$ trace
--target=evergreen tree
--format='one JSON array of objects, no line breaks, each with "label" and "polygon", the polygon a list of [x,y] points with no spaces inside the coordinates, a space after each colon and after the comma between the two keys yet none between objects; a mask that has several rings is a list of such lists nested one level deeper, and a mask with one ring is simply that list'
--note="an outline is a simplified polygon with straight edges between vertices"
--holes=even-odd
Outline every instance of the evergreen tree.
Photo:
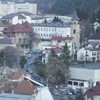
[{"label": "evergreen tree", "polygon": [[45,17],[44,23],[47,23],[47,19]]},{"label": "evergreen tree", "polygon": [[62,23],[61,19],[57,18],[59,17],[54,17],[53,21],[51,22],[61,22]]},{"label": "evergreen tree", "polygon": [[55,53],[53,49],[52,49],[50,54],[48,58],[48,63],[46,65],[46,77],[49,78],[47,77],[52,76],[49,81],[55,85],[61,84],[65,84],[65,80],[66,78],[64,77],[69,76],[69,69],[67,69],[65,64],[61,61]]},{"label": "evergreen tree", "polygon": [[20,62],[19,63],[22,69],[24,66],[27,62],[26,58],[24,57],[26,56],[22,56],[21,58],[20,56]]},{"label": "evergreen tree", "polygon": [[67,85],[68,80],[70,76],[70,69],[69,71],[70,60],[71,56],[70,58],[70,52],[68,48],[67,43],[66,43],[63,49],[63,51],[60,57],[60,58],[62,62],[63,63],[64,63],[66,67],[65,67],[67,70],[67,74],[65,74],[64,78],[65,76],[65,85]]},{"label": "evergreen tree", "polygon": [[63,51],[60,57],[60,58],[64,64],[68,67],[70,64],[70,53],[69,49],[67,45],[67,43],[66,43],[63,49]]},{"label": "evergreen tree", "polygon": [[80,88],[78,91],[76,98],[76,100],[84,100],[84,94],[82,89]]}]

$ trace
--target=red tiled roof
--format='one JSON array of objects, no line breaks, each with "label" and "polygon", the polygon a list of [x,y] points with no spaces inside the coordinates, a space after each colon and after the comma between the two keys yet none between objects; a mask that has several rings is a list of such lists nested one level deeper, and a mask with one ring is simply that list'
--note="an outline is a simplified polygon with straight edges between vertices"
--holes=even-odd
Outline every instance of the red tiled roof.
[{"label": "red tiled roof", "polygon": [[30,25],[27,21],[21,24],[18,24],[9,26],[6,28],[4,28],[3,32],[10,33],[18,33],[23,32],[21,33],[26,32],[31,32],[32,30],[32,28],[31,23]]},{"label": "red tiled roof", "polygon": [[53,49],[55,52],[56,53],[62,53],[63,49],[64,48],[57,47],[55,48],[48,48],[45,50],[49,50]]},{"label": "red tiled roof", "polygon": [[23,74],[25,76],[30,75],[26,72],[22,71],[17,71],[19,72],[15,72],[11,78],[11,80],[15,80],[20,78]]},{"label": "red tiled roof", "polygon": [[0,88],[1,86],[0,91],[1,93],[3,91],[5,93],[11,93],[12,91],[12,86],[15,88],[17,84],[17,82],[2,81],[1,79],[0,84]]},{"label": "red tiled roof", "polygon": [[74,38],[72,37],[68,37],[70,36],[65,37],[59,36],[54,36],[53,35],[52,40],[57,40],[61,41],[64,40],[62,41],[67,40],[72,40]]},{"label": "red tiled roof", "polygon": [[63,48],[56,47],[58,48],[54,48],[52,49],[56,52],[54,53],[62,53],[63,49]]},{"label": "red tiled roof", "polygon": [[18,84],[16,88],[14,89],[14,93],[18,94],[31,95],[35,93],[36,88],[31,82],[27,80],[24,80],[19,83]]},{"label": "red tiled roof", "polygon": [[96,95],[100,95],[100,85],[96,85],[96,86],[90,89],[86,92],[87,97],[89,98]]}]

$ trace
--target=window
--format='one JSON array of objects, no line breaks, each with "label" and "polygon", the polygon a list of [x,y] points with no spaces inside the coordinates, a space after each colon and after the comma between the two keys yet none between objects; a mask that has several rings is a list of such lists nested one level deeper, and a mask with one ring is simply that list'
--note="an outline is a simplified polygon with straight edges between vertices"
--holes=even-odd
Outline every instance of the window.
[{"label": "window", "polygon": [[79,86],[84,86],[84,83],[79,83]]},{"label": "window", "polygon": [[95,56],[96,54],[96,52],[92,52],[92,56]]},{"label": "window", "polygon": [[60,40],[57,42],[62,42]]},{"label": "window", "polygon": [[45,38],[45,33],[44,36]]},{"label": "window", "polygon": [[22,48],[24,48],[23,44],[21,47]]},{"label": "window", "polygon": [[49,34],[49,37],[53,36],[51,35],[53,34]]},{"label": "window", "polygon": [[76,41],[74,44],[74,49],[78,48],[76,46]]},{"label": "window", "polygon": [[21,38],[19,38],[19,43],[21,43]]},{"label": "window", "polygon": [[68,84],[71,85],[72,85],[72,81],[68,81]]},{"label": "window", "polygon": [[23,43],[26,43],[26,38],[23,38]]},{"label": "window", "polygon": [[74,85],[78,85],[78,82],[74,82]]},{"label": "window", "polygon": [[98,50],[97,55],[100,55],[100,52]]},{"label": "window", "polygon": [[25,48],[28,49],[28,45],[26,45]]},{"label": "window", "polygon": [[38,31],[40,31],[40,28],[38,28]]},{"label": "window", "polygon": [[74,29],[73,28],[73,33],[76,34],[76,30]]},{"label": "window", "polygon": [[76,24],[76,22],[73,23]]}]

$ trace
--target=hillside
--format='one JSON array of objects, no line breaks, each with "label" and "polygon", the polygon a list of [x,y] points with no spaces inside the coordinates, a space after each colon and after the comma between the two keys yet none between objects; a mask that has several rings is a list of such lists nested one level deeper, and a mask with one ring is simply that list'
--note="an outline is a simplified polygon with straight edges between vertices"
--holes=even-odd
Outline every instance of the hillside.
[{"label": "hillside", "polygon": [[73,10],[77,9],[81,9],[79,10],[86,12],[91,13],[97,9],[100,5],[100,0],[56,0],[55,4],[54,4],[50,10],[51,11],[58,14],[68,14],[72,12],[73,12]]}]

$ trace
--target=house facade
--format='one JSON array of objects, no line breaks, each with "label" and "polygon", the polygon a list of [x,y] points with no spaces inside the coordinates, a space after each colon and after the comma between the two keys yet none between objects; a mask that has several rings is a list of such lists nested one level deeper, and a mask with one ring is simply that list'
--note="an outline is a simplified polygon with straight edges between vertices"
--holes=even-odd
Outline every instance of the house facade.
[{"label": "house facade", "polygon": [[100,50],[94,50],[96,49],[93,50],[82,48],[77,52],[77,61],[86,61],[95,62],[100,61]]},{"label": "house facade", "polygon": [[91,87],[92,86],[94,86],[99,83],[97,82],[100,82],[100,76],[99,78],[100,72],[100,66],[99,65],[100,63],[88,63],[90,64],[85,63],[84,64],[80,64],[72,65],[70,67],[70,71],[71,77],[69,81],[68,82],[68,86],[74,88],[74,89],[79,88],[83,88],[84,90],[85,91]]},{"label": "house facade", "polygon": [[27,22],[23,22],[25,23],[13,25],[6,28],[4,28],[3,33],[8,37],[11,39],[12,39],[13,43],[15,43],[19,50],[23,51],[21,52],[25,51],[29,52],[30,46],[30,38],[34,38],[32,37],[33,35],[32,31],[33,33],[31,25]]}]

